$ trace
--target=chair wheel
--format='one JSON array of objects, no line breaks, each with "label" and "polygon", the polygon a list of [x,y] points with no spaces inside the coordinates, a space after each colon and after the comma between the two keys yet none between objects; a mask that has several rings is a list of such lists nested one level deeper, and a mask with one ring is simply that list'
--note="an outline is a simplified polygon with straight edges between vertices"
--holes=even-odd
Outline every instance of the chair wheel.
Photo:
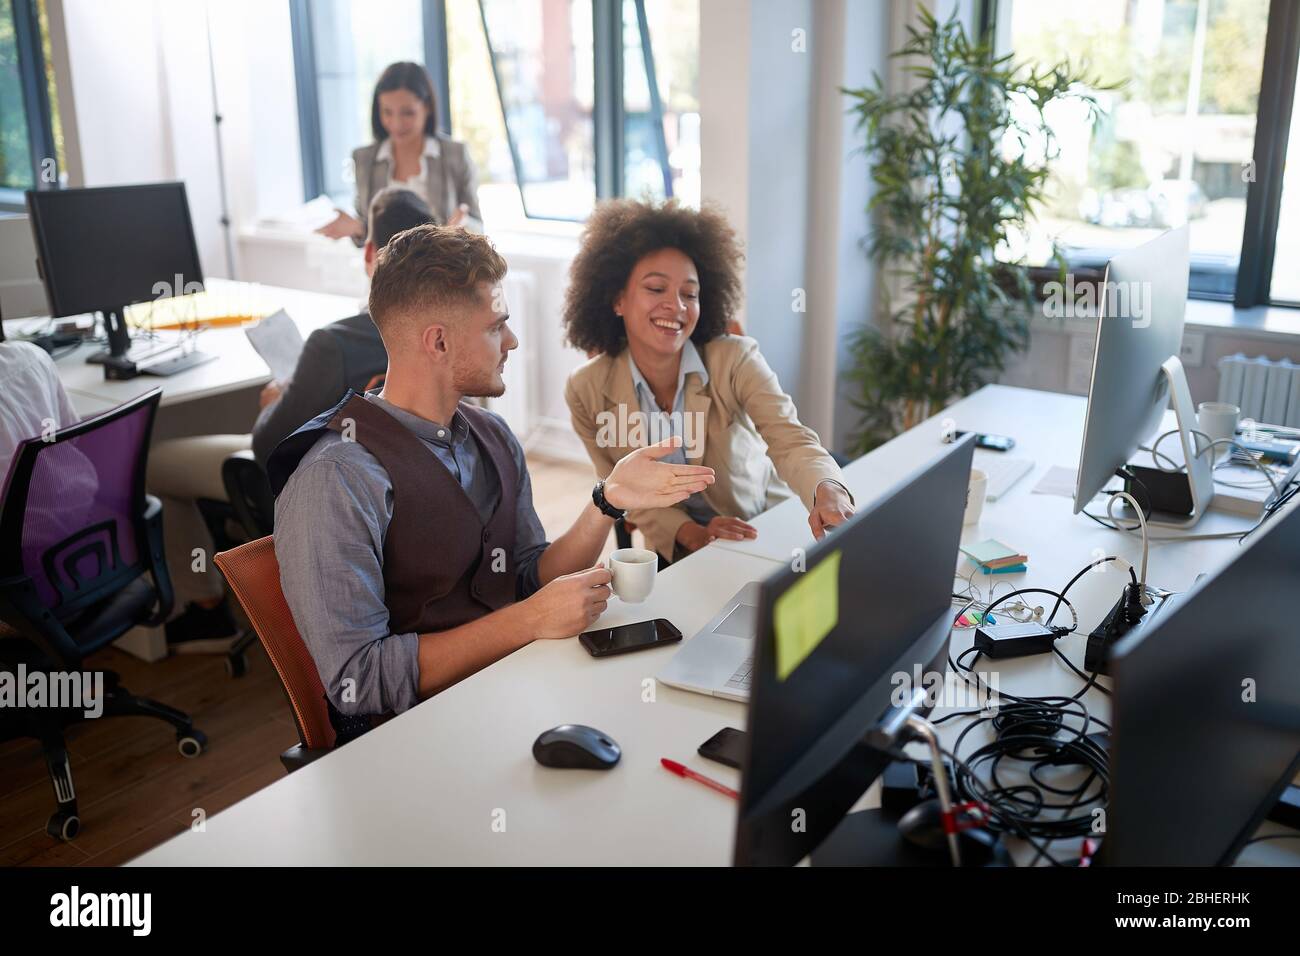
[{"label": "chair wheel", "polygon": [[246,655],[243,651],[226,656],[225,667],[227,673],[230,678],[236,678],[246,675],[248,668],[248,660]]},{"label": "chair wheel", "polygon": [[178,749],[181,755],[187,758],[194,758],[198,756],[206,749],[207,741],[206,735],[196,730],[192,730],[187,733],[178,734]]},{"label": "chair wheel", "polygon": [[76,837],[80,830],[80,820],[76,814],[68,811],[56,811],[47,821],[47,834],[53,838],[65,842],[70,841]]}]

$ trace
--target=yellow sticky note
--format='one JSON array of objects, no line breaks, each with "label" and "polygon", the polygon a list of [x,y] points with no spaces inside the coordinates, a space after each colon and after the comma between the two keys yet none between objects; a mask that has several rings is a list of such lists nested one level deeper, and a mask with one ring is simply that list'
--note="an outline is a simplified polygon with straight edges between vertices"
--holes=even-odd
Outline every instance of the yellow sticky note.
[{"label": "yellow sticky note", "polygon": [[838,622],[838,595],[840,552],[836,550],[812,569],[801,574],[795,584],[777,599],[774,609],[774,623],[776,647],[776,669],[778,681],[786,679],[820,643]]}]

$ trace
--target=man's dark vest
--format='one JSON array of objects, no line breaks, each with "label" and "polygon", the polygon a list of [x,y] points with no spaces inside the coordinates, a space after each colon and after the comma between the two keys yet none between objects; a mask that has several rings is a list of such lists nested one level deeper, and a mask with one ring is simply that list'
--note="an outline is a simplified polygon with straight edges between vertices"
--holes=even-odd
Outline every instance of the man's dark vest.
[{"label": "man's dark vest", "polygon": [[[390,478],[393,496],[392,515],[384,538],[383,569],[385,598],[391,634],[436,632],[463,625],[516,600],[515,533],[515,504],[519,482],[508,429],[496,418],[476,406],[463,403],[458,407],[486,460],[494,467],[501,491],[497,507],[485,525],[470,498],[450,471],[415,434],[382,408],[351,391],[335,408],[323,413],[281,442],[268,461],[268,476],[277,497],[303,457],[327,428],[341,434],[347,440],[355,440],[377,459]],[[343,735],[331,704],[331,718],[342,739]]]}]

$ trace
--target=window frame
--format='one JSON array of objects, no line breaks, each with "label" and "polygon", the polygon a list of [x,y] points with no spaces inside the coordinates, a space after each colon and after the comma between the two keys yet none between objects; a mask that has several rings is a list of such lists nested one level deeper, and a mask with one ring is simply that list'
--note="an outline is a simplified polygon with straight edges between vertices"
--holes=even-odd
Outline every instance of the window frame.
[{"label": "window frame", "polygon": [[[1273,300],[1270,293],[1283,184],[1287,144],[1300,59],[1300,5],[1291,0],[1270,0],[1253,153],[1255,179],[1247,184],[1246,212],[1241,248],[1232,294],[1216,293],[1190,288],[1189,298],[1228,302],[1237,310],[1257,306],[1300,307],[1300,302]],[[978,0],[977,25],[981,35],[996,37],[1002,0]],[[1106,263],[1082,259],[1070,268],[1089,272]]]},{"label": "window frame", "polygon": [[[593,36],[593,133],[596,200],[624,195],[625,182],[624,129],[626,113],[623,97],[624,62],[624,0],[591,0]],[[304,194],[307,201],[323,192],[324,174],[314,38],[306,0],[289,0]],[[450,87],[445,0],[422,0],[425,63],[438,65],[430,69],[439,99],[439,129],[451,136]],[[649,88],[651,118],[655,125],[657,150],[667,197],[673,196],[671,171],[663,128],[663,111],[651,46],[645,0],[634,0],[636,19]],[[479,13],[517,185],[526,219],[577,222],[582,216],[566,217],[540,216],[529,211],[517,141],[506,111],[496,52],[492,44],[482,0],[478,0]]]},{"label": "window frame", "polygon": [[[44,158],[57,156],[50,103],[37,0],[9,0],[14,24],[19,73],[25,114],[34,190],[58,188],[58,180],[42,182],[41,165]],[[26,213],[25,189],[0,186],[0,213]]]}]

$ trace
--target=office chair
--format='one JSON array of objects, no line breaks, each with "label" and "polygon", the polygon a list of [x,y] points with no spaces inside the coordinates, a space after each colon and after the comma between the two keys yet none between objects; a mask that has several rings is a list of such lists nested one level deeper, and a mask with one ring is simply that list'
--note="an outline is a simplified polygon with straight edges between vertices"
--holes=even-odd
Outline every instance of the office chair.
[{"label": "office chair", "polygon": [[272,534],[274,517],[274,496],[264,469],[255,460],[251,449],[231,454],[222,464],[222,479],[236,519],[251,541]]},{"label": "office chair", "polygon": [[[160,626],[173,608],[173,589],[165,563],[160,500],[145,493],[146,462],[154,418],[161,393],[156,389],[141,397],[55,433],[50,440],[34,437],[18,445],[0,503],[0,666],[12,674],[43,672],[50,688],[61,682],[70,691],[70,679],[55,676],[84,672],[84,657],[106,646],[136,626]],[[66,841],[76,836],[81,826],[63,730],[86,719],[85,706],[60,705],[0,709],[0,739],[34,738],[41,742],[58,806],[46,824],[49,836]],[[102,716],[148,716],[173,725],[181,755],[194,758],[205,750],[206,739],[187,714],[156,701],[132,695],[112,672],[103,672]]]},{"label": "office chair", "polygon": [[272,537],[268,535],[215,556],[215,561],[238,599],[278,674],[292,710],[301,742],[282,754],[281,761],[289,773],[330,752],[335,742],[335,733],[329,719],[324,688],[314,661],[300,635],[283,595]]},{"label": "office chair", "polygon": [[[251,450],[243,450],[228,457],[222,464],[222,479],[228,502],[199,501],[199,506],[213,531],[214,541],[221,550],[232,550],[240,544],[269,535],[273,527],[274,497],[264,470],[256,463]],[[247,672],[248,662],[246,652],[256,639],[255,631],[246,631],[227,653],[225,664],[230,677],[241,677]],[[242,540],[218,532],[227,517],[233,518],[245,536]]]}]

